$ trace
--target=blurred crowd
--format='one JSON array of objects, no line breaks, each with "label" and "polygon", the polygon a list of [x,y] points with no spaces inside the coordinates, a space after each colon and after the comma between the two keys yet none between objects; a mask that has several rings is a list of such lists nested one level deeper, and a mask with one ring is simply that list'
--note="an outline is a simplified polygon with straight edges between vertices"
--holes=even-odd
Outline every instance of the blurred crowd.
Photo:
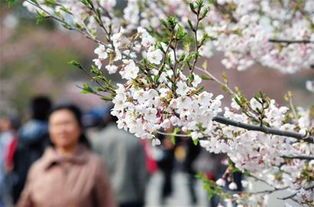
[{"label": "blurred crowd", "polygon": [[[225,155],[213,155],[203,152],[198,143],[194,143],[191,139],[170,138],[160,134],[161,146],[153,147],[148,140],[137,138],[125,131],[117,128],[115,117],[110,115],[111,105],[93,108],[83,113],[76,105],[68,103],[54,105],[47,96],[38,96],[30,100],[30,112],[29,119],[22,122],[20,117],[7,115],[0,117],[0,207],[16,206],[21,207],[134,207],[144,207],[147,185],[151,177],[157,172],[161,173],[163,177],[160,193],[160,206],[167,205],[167,201],[173,194],[173,174],[179,171],[186,173],[188,180],[186,187],[190,195],[190,202],[191,206],[197,205],[198,199],[195,187],[197,181],[195,175],[199,172],[203,172],[210,180],[215,180],[221,177],[225,171],[226,167],[223,163],[225,159]],[[212,197],[208,202],[208,206],[214,207],[219,205],[219,197]],[[241,191],[241,174],[233,176],[239,187],[236,191]]]}]

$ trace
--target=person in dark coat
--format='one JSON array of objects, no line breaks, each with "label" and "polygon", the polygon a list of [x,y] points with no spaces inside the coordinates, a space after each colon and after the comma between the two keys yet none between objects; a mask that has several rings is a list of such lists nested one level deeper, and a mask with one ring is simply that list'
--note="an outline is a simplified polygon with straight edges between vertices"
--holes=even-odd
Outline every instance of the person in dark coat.
[{"label": "person in dark coat", "polygon": [[13,156],[13,163],[11,175],[12,179],[11,198],[12,196],[13,204],[17,202],[24,187],[26,180],[27,175],[30,168],[33,163],[41,157],[45,149],[48,144],[48,116],[51,109],[52,104],[49,98],[44,96],[39,96],[32,99],[31,104],[31,112],[32,114],[31,119],[24,124],[19,131],[18,134],[17,146]]},{"label": "person in dark coat", "polygon": [[196,176],[195,178],[197,172],[195,170],[193,166],[201,151],[201,147],[200,147],[199,143],[195,144],[194,143],[192,139],[188,139],[186,145],[186,157],[183,164],[185,172],[188,174],[188,188],[191,198],[191,202],[192,204],[196,204],[197,202],[197,198],[195,190],[196,182]]},{"label": "person in dark coat", "polygon": [[163,135],[159,135],[158,138],[159,138],[161,142],[161,146],[158,147],[160,152],[160,157],[156,160],[157,162],[158,167],[160,170],[164,179],[163,180],[161,192],[161,203],[164,204],[166,199],[168,198],[172,195],[173,191],[173,174],[175,163],[175,157],[174,153],[175,149],[175,145],[172,143],[170,139]]}]

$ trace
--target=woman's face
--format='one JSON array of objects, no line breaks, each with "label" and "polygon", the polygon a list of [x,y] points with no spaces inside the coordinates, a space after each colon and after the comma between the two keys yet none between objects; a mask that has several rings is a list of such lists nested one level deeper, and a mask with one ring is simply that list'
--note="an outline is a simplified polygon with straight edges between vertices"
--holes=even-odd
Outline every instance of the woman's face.
[{"label": "woman's face", "polygon": [[49,132],[51,139],[52,143],[58,148],[70,148],[75,147],[78,143],[81,132],[81,129],[73,113],[69,110],[65,109],[61,109],[52,113],[49,118]]}]

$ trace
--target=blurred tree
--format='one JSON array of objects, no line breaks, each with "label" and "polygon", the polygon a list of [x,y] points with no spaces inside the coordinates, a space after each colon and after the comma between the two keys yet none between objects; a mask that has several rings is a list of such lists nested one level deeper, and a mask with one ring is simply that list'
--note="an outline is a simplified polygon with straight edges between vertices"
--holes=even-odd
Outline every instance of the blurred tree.
[{"label": "blurred tree", "polygon": [[[82,49],[83,48],[89,51],[88,47],[92,43],[87,41],[80,41],[80,39],[71,38],[62,32],[58,30],[56,25],[51,21],[45,21],[40,24],[40,29],[34,22],[34,15],[28,12],[24,8],[17,4],[12,7],[8,7],[2,0],[0,3],[0,48],[0,106],[0,113],[17,112],[22,114],[26,112],[28,100],[32,96],[38,94],[46,93],[53,97],[58,97],[63,90],[67,82],[87,78],[82,74],[70,70],[71,66],[66,63],[73,59],[76,59],[86,63],[88,59]],[[82,42],[77,45],[71,44],[71,41]],[[49,33],[50,38],[48,42],[45,37]],[[55,87],[57,82],[59,87]]]}]

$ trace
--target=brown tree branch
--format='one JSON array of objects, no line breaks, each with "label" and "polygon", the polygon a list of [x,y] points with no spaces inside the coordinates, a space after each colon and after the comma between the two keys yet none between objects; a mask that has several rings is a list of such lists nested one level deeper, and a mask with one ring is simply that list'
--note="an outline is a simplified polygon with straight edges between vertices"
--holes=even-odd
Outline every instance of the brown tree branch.
[{"label": "brown tree branch", "polygon": [[229,125],[245,129],[252,131],[258,131],[263,132],[267,134],[289,137],[297,139],[299,141],[303,141],[309,143],[314,143],[314,137],[310,136],[306,137],[304,135],[294,132],[285,131],[271,128],[269,127],[259,126],[247,124],[243,123],[228,119],[222,116],[219,116],[219,115],[215,117],[214,116],[213,121],[223,124],[228,125]]},{"label": "brown tree branch", "polygon": [[311,155],[307,156],[303,155],[300,155],[296,156],[281,156],[282,158],[287,159],[293,159],[308,160],[314,160],[314,156],[309,156]]},{"label": "brown tree branch", "polygon": [[[299,141],[303,141],[309,143],[314,144],[314,137],[312,136],[307,136],[307,137],[301,134],[294,132],[287,131],[275,129],[273,128],[248,124],[231,120],[220,115],[216,116],[211,120],[226,125],[234,126],[239,128],[246,129],[250,131],[256,131],[263,132],[267,134],[270,134],[280,136],[288,137],[296,139]],[[282,158],[299,159],[303,159],[312,160],[314,157],[312,156],[287,156]],[[157,131],[157,133],[166,135],[170,135],[180,137],[190,137],[190,135],[184,134],[179,134],[167,133],[159,131]]]},{"label": "brown tree branch", "polygon": [[293,44],[314,44],[314,41],[308,40],[292,40],[276,39],[269,39],[269,42],[274,43],[278,43]]}]

